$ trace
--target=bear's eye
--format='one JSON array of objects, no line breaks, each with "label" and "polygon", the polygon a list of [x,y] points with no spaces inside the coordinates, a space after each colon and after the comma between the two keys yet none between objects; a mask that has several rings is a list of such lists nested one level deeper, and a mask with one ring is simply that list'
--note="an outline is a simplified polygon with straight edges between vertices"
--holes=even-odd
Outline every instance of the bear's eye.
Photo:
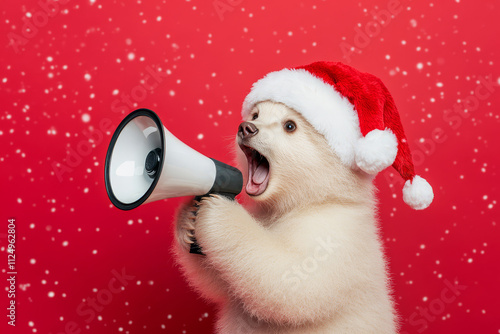
[{"label": "bear's eye", "polygon": [[288,132],[290,133],[295,131],[296,129],[296,124],[292,121],[291,120],[287,121],[284,125],[284,129]]},{"label": "bear's eye", "polygon": [[258,113],[254,113],[252,116],[252,120],[256,120],[258,117]]}]

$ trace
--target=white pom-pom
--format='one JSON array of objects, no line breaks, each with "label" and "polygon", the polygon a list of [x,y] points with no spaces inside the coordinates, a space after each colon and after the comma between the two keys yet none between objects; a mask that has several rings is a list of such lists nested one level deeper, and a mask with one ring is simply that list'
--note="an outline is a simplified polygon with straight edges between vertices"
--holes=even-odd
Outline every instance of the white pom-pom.
[{"label": "white pom-pom", "polygon": [[371,131],[365,136],[359,139],[356,145],[356,164],[360,169],[369,174],[376,174],[393,164],[397,154],[397,148],[398,144],[397,139],[393,132],[389,129],[382,130],[376,129]]},{"label": "white pom-pom", "polygon": [[411,180],[406,180],[403,190],[403,200],[411,207],[416,210],[421,210],[427,208],[432,202],[434,197],[433,190],[429,183],[424,179],[417,175]]}]

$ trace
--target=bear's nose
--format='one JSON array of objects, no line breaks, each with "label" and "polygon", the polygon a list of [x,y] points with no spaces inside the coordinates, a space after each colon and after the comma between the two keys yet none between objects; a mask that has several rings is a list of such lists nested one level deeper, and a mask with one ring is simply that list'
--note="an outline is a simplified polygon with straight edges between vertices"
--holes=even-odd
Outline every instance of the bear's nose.
[{"label": "bear's nose", "polygon": [[255,136],[258,132],[259,131],[257,127],[253,123],[249,122],[244,122],[239,125],[238,134],[238,136],[242,139],[250,138],[251,137]]}]

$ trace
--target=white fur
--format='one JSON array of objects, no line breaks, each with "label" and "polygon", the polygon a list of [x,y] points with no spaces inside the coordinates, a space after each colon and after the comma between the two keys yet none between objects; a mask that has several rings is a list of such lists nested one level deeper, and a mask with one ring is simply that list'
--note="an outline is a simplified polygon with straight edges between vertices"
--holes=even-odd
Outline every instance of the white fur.
[{"label": "white fur", "polygon": [[365,172],[369,174],[376,174],[393,164],[396,157],[398,144],[397,139],[392,130],[388,129],[382,130],[376,129],[371,131],[365,136],[359,139],[356,148],[356,162],[358,167]]},{"label": "white fur", "polygon": [[331,86],[304,69],[285,69],[270,73],[252,85],[251,91],[244,101],[242,111],[243,119],[247,116],[250,111],[258,102],[271,101],[282,103],[294,110],[299,111],[312,126],[325,137],[334,151],[346,165],[356,168],[355,157],[355,148],[357,140],[361,137],[358,116],[351,103]]},{"label": "white fur", "polygon": [[427,208],[432,202],[434,197],[433,190],[429,183],[424,179],[417,175],[411,180],[407,180],[403,188],[403,200],[411,207],[416,210],[422,210]]},{"label": "white fur", "polygon": [[[238,203],[219,196],[214,196],[202,200],[196,216],[190,212],[195,210],[193,203],[185,205],[179,212],[176,228],[177,242],[175,246],[176,257],[190,284],[209,300],[218,304],[220,310],[216,328],[220,334],[258,333],[309,334],[328,333],[343,334],[362,333],[393,334],[398,332],[381,243],[378,236],[372,178],[364,172],[351,170],[331,149],[328,142],[300,115],[281,104],[264,101],[253,108],[252,113],[258,113],[258,118],[253,121],[250,115],[246,120],[254,123],[259,131],[247,144],[256,149],[269,160],[271,174],[268,187],[262,195],[251,198],[247,209]],[[206,256],[189,254],[188,249],[194,235]],[[294,133],[283,131],[283,125],[289,119],[298,125]],[[237,158],[245,175],[248,163],[240,150]]]}]

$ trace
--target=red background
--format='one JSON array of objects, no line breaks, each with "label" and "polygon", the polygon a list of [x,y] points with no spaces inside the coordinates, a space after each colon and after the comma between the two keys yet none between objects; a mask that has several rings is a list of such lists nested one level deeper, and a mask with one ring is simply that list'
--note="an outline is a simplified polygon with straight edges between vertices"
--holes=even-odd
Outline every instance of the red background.
[{"label": "red background", "polygon": [[[130,96],[136,107],[155,109],[166,126],[179,138],[206,155],[229,163],[233,160],[229,149],[239,122],[240,105],[254,81],[270,71],[320,60],[342,60],[382,78],[395,98],[416,160],[417,171],[434,186],[435,202],[426,211],[413,211],[402,202],[400,179],[391,177],[392,168],[382,173],[376,180],[380,193],[380,221],[399,313],[407,333],[496,333],[500,332],[498,215],[499,175],[498,139],[500,96],[498,65],[498,4],[494,1],[400,1],[401,10],[381,24],[374,24],[376,12],[382,17],[395,1],[214,1],[61,1],[48,18],[36,0],[2,2],[0,29],[0,117],[1,221],[0,228],[2,283],[0,309],[7,313],[6,252],[7,218],[17,219],[17,319],[15,331],[1,315],[0,333],[59,333],[72,326],[84,333],[211,333],[216,311],[191,292],[177,270],[170,255],[172,216],[180,200],[171,198],[124,213],[110,205],[103,182],[104,159],[111,134],[125,114],[134,109],[121,102],[122,94]],[[112,297],[94,318],[76,313],[81,302],[97,295]],[[122,271],[133,277],[122,291],[106,295],[109,282],[116,284],[111,270]],[[453,301],[444,303],[441,294],[447,287],[446,280],[467,286]],[[141,82],[153,69],[169,74],[159,79],[154,90],[144,90]],[[413,312],[430,306],[435,315],[427,319]],[[345,58],[347,44],[356,47],[356,52]],[[38,25],[23,33],[27,21]],[[459,112],[468,100],[468,112]],[[92,133],[91,147],[85,133]],[[487,86],[480,78],[490,78]]]}]

